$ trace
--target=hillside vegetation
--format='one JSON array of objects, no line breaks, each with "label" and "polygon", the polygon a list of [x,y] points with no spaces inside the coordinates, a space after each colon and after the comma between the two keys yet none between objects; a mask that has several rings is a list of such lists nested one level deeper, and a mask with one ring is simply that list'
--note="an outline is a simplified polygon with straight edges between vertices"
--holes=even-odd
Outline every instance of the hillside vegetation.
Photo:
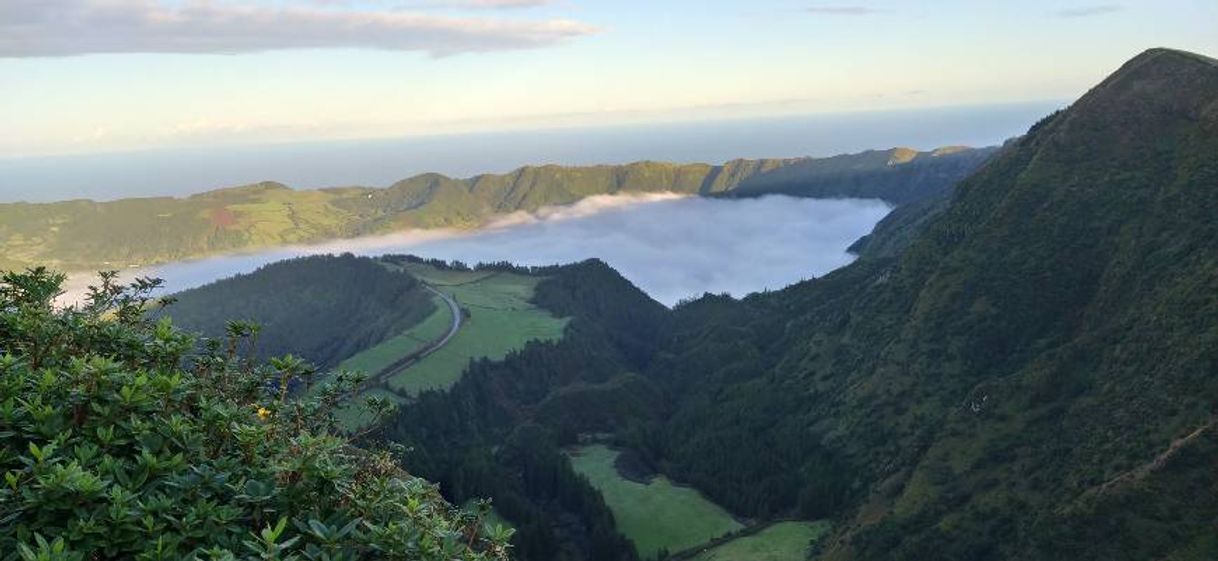
[{"label": "hillside vegetation", "polygon": [[477,515],[461,512],[444,501],[433,485],[402,472],[391,454],[359,450],[332,433],[333,422],[325,412],[346,387],[340,382],[316,400],[298,400],[286,394],[287,385],[310,378],[311,368],[296,359],[278,359],[262,365],[239,351],[249,343],[239,333],[196,356],[191,337],[174,329],[167,320],[152,322],[143,315],[152,281],[121,288],[105,280],[82,307],[57,310],[51,305],[64,278],[39,269],[25,274],[6,273],[0,283],[0,560],[74,561],[88,559],[197,560],[348,560],[366,558],[410,560],[507,560],[507,531],[483,528]]},{"label": "hillside vegetation", "polygon": [[38,263],[70,271],[121,268],[231,251],[386,233],[414,228],[473,228],[496,216],[518,211],[534,211],[544,206],[571,204],[591,195],[658,192],[716,195],[740,190],[744,196],[774,191],[806,196],[877,197],[899,204],[947,189],[988,157],[989,150],[941,150],[930,154],[898,149],[819,159],[736,160],[720,165],[643,162],[613,166],[567,167],[555,166],[525,167],[507,174],[455,179],[436,174],[418,175],[385,188],[354,187],[299,191],[271,182],[207,192],[185,198],[142,198],[103,202],[80,200],[43,204],[13,203],[0,205],[0,265],[11,267]]},{"label": "hillside vegetation", "polygon": [[830,529],[830,525],[824,522],[814,523],[794,521],[775,522],[756,533],[740,537],[723,544],[710,548],[690,558],[694,561],[806,561],[812,552],[818,549],[820,542]]},{"label": "hillside vegetation", "polygon": [[573,468],[582,475],[604,496],[607,505],[613,513],[616,527],[622,534],[633,541],[640,555],[646,558],[664,557],[665,553],[685,550],[737,530],[743,526],[720,507],[702,497],[695,489],[675,485],[663,476],[657,476],[644,483],[623,478],[614,465],[619,453],[602,445],[593,445],[576,448],[569,452]]},{"label": "hillside vegetation", "polygon": [[435,295],[434,310],[425,320],[373,346],[364,349],[340,363],[336,371],[351,370],[366,372],[371,379],[339,408],[339,416],[344,428],[357,431],[376,419],[364,404],[366,396],[379,396],[396,403],[405,403],[422,391],[447,389],[459,380],[473,360],[498,360],[534,341],[552,341],[562,337],[568,318],[560,318],[532,303],[536,285],[546,279],[545,275],[524,269],[473,268],[436,261],[426,262],[412,256],[385,256],[368,262],[405,272],[426,283],[434,290],[454,299],[460,308],[461,322],[457,334],[436,349],[432,347],[449,332],[453,319],[450,307]]},{"label": "hillside vegetation", "polygon": [[964,182],[909,240],[820,279],[742,301],[705,300],[678,310],[673,342],[649,372],[678,399],[672,418],[650,430],[662,436],[639,440],[674,477],[693,483],[717,501],[745,515],[831,514],[843,520],[824,556],[828,559],[1061,560],[1213,559],[1218,556],[1212,525],[1218,518],[1218,435],[1214,430],[1218,391],[1218,243],[1218,63],[1189,53],[1155,49],[1136,58],[1065,111],[1047,118]]},{"label": "hillside vegetation", "polygon": [[[623,509],[619,459],[627,457],[631,474],[696,488],[702,511],[753,522],[832,520],[827,537],[788,532],[799,527],[775,525],[689,554],[788,555],[805,535],[809,554],[820,560],[1067,561],[1209,561],[1218,552],[1218,252],[1218,61],[1157,48],[1135,58],[1077,102],[1010,142],[959,185],[907,202],[859,246],[860,260],[821,278],[742,299],[710,295],[668,311],[596,259],[564,267],[518,268],[498,263],[485,270],[537,278],[527,304],[566,321],[561,339],[528,342],[497,360],[474,360],[448,389],[418,392],[362,442],[393,442],[411,451],[401,461],[408,471],[438,482],[445,497],[457,504],[485,495],[516,529],[514,554],[524,560],[575,559],[633,561],[687,537],[682,526],[639,523],[643,515]],[[19,391],[57,392],[41,403],[8,402],[31,419],[72,399],[96,369],[44,362],[58,331],[37,327],[28,343],[5,343],[23,353]],[[39,433],[38,451],[6,443],[5,470],[31,470],[58,428]],[[106,356],[160,357],[169,344],[149,335],[105,350]],[[621,456],[576,469],[565,452],[590,442],[604,443]],[[247,394],[235,393],[239,424],[262,422]],[[176,372],[179,356],[165,363],[147,357],[131,368]],[[101,336],[72,322],[72,350]],[[883,166],[912,165],[923,156],[893,152]],[[34,476],[19,475],[0,498],[11,501]],[[60,488],[25,505],[62,504]],[[290,461],[271,438],[264,457]],[[269,371],[274,378],[296,368],[281,360]],[[131,439],[142,447],[170,445],[164,440]],[[224,345],[212,345],[211,361],[224,359]],[[268,384],[246,381],[248,391],[265,392]],[[65,408],[54,423],[77,422]],[[436,282],[465,272],[433,272]],[[134,312],[105,313],[121,323]],[[52,528],[63,507],[45,516]],[[73,431],[63,438],[94,438]]]},{"label": "hillside vegetation", "polygon": [[563,451],[582,432],[604,432],[626,427],[625,422],[635,416],[658,419],[665,401],[651,382],[641,377],[623,378],[620,373],[639,369],[660,341],[667,311],[603,263],[592,261],[530,271],[545,278],[537,284],[531,303],[557,317],[571,318],[560,340],[531,342],[497,361],[476,360],[448,391],[426,391],[404,406],[375,433],[376,438],[400,443],[416,451],[405,462],[410,471],[438,479],[447,498],[457,503],[478,496],[492,497],[496,510],[519,530],[512,542],[520,560],[583,559],[602,561],[627,561],[639,558],[630,542],[619,535],[611,510],[597,489],[573,469]]},{"label": "hillside vegetation", "polygon": [[456,382],[472,360],[483,359],[499,360],[510,352],[520,349],[530,341],[547,341],[561,338],[566,321],[531,303],[537,283],[545,281],[543,276],[492,270],[473,270],[439,269],[433,265],[409,263],[403,268],[454,299],[462,309],[464,316],[461,330],[444,348],[424,358],[411,367],[388,380],[389,389],[403,395],[415,395],[423,390],[446,389]]},{"label": "hillside vegetation", "polygon": [[[951,194],[914,206],[878,232],[857,262],[820,279],[740,300],[713,295],[665,311],[599,262],[555,270],[537,289],[533,302],[571,321],[561,342],[530,345],[498,362],[477,362],[448,393],[424,393],[385,424],[380,434],[419,450],[406,464],[441,483],[454,500],[486,494],[521,531],[514,542],[522,559],[553,559],[577,551],[586,559],[627,559],[636,554],[603,532],[617,525],[601,497],[572,475],[559,450],[593,436],[633,455],[633,463],[685,485],[742,519],[833,519],[833,531],[815,547],[818,560],[1205,560],[1218,558],[1212,526],[1218,518],[1218,410],[1218,187],[1218,63],[1187,53],[1156,49],[1139,56],[1064,112],[1050,116],[1007,146]],[[581,530],[572,532],[568,516],[579,516]]]},{"label": "hillside vegetation", "polygon": [[258,325],[256,351],[263,357],[293,354],[307,359],[321,367],[331,367],[354,354],[421,323],[438,310],[430,294],[417,279],[405,272],[392,270],[371,259],[346,254],[338,256],[314,256],[291,259],[264,266],[252,273],[239,275],[204,286],[174,294],[174,303],[164,311],[182,328],[216,338],[223,337],[231,321],[247,321]]}]

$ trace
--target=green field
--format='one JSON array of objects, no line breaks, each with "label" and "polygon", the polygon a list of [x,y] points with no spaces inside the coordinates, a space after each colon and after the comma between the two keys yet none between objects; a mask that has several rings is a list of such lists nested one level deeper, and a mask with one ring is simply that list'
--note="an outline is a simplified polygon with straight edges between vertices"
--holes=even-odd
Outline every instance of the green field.
[{"label": "green field", "polygon": [[348,358],[339,365],[339,369],[355,370],[373,374],[389,366],[401,357],[421,349],[429,342],[436,340],[444,334],[451,324],[451,314],[449,308],[440,297],[432,297],[436,310],[423,321],[409,329],[374,346]]},{"label": "green field", "polygon": [[[384,369],[403,356],[417,351],[443,335],[451,324],[451,312],[443,300],[433,296],[434,312],[418,324],[403,332],[344,360],[336,370],[346,370],[359,371],[372,376]],[[337,407],[336,416],[339,424],[344,430],[353,431],[362,428],[371,418],[363,404],[365,398],[372,395],[384,396],[395,403],[405,402],[404,398],[384,388],[373,387]],[[319,383],[314,386],[316,392],[331,378],[327,375],[322,377]]]},{"label": "green field", "polygon": [[447,388],[457,381],[470,361],[477,358],[499,359],[533,340],[555,340],[561,337],[568,319],[559,319],[530,303],[535,288],[541,278],[515,274],[480,271],[449,271],[413,263],[406,268],[414,275],[454,298],[462,309],[469,311],[459,332],[446,346],[387,380],[391,390],[404,395],[415,395],[423,390]]},{"label": "green field", "polygon": [[826,522],[789,521],[776,523],[755,534],[741,537],[702,552],[691,559],[695,561],[804,561],[807,557],[808,548],[813,541],[821,539],[830,529],[830,524]]},{"label": "green field", "polygon": [[645,485],[622,478],[613,466],[618,452],[601,445],[591,445],[572,450],[570,454],[574,469],[588,478],[592,485],[600,490],[613,514],[619,531],[634,542],[641,557],[653,557],[661,549],[675,552],[691,548],[727,533],[744,527],[725,510],[705,498],[695,489],[676,485],[663,476],[658,476]]},{"label": "green field", "polygon": [[[369,388],[336,410],[339,425],[350,432],[362,428],[372,419],[363,406],[364,399],[372,395],[383,396],[398,404],[423,390],[448,388],[459,379],[470,360],[483,357],[496,360],[534,340],[555,340],[561,337],[568,319],[557,318],[530,303],[535,288],[541,277],[486,271],[451,271],[420,264],[407,265],[410,273],[455,299],[468,314],[457,334],[442,348],[390,377],[382,383],[372,381]],[[389,367],[400,358],[417,351],[447,333],[452,320],[450,308],[440,297],[434,297],[435,312],[417,325],[347,359],[340,364],[341,369],[362,371],[372,377]]]}]

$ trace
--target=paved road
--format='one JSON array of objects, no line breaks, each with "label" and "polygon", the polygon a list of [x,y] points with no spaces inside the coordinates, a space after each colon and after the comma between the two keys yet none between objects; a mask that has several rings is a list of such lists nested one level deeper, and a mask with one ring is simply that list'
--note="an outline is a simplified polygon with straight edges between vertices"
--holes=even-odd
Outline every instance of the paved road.
[{"label": "paved road", "polygon": [[446,345],[457,333],[461,327],[462,319],[462,314],[460,308],[455,300],[451,297],[428,284],[423,283],[423,286],[428,290],[443,299],[448,306],[452,316],[452,323],[448,332],[441,338],[420,354],[419,358],[426,356],[438,350]]},{"label": "paved road", "polygon": [[[398,394],[388,386],[388,379],[412,366],[425,357],[444,347],[457,334],[461,327],[463,318],[461,310],[455,299],[426,283],[421,281],[423,287],[442,299],[448,305],[452,318],[452,322],[448,331],[444,336],[431,343],[425,348],[410,355],[403,357],[393,364],[371,375],[361,386],[350,393],[348,397],[358,396],[362,391],[374,386],[379,386],[386,390]],[[408,396],[397,394],[401,397],[408,398]]]},{"label": "paved road", "polygon": [[420,281],[425,288],[445,301],[450,311],[452,318],[452,322],[448,331],[440,338],[429,344],[425,348],[403,357],[394,363],[371,376],[370,381],[383,386],[386,390],[393,391],[388,385],[388,380],[418,363],[422,359],[444,347],[457,333],[460,329],[462,324],[462,315],[461,310],[455,299],[426,283]]}]

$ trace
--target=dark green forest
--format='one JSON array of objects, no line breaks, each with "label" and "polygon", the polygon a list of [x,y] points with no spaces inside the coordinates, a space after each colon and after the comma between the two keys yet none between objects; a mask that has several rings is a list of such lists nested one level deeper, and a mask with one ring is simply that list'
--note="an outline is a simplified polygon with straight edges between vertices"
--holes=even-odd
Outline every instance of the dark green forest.
[{"label": "dark green forest", "polygon": [[1043,121],[958,186],[949,204],[928,207],[932,216],[897,243],[827,277],[739,302],[702,301],[678,310],[674,340],[649,372],[681,397],[673,417],[655,429],[667,469],[738,511],[760,515],[807,507],[805,497],[843,522],[829,559],[1210,559],[1218,555],[1212,527],[1218,515],[1214,422],[1218,393],[1218,232],[1214,219],[1218,201],[1218,63],[1185,53],[1157,49],[1138,57],[1068,109]]},{"label": "dark green forest", "polygon": [[[563,389],[606,383],[623,371],[638,370],[654,351],[666,323],[666,311],[602,262],[590,261],[574,265],[543,269],[548,278],[538,285],[534,301],[556,315],[574,317],[561,341],[531,344],[502,360],[473,362],[460,382],[447,392],[425,392],[381,428],[374,438],[400,443],[413,448],[404,465],[412,472],[437,479],[448,497],[457,503],[472,497],[492,497],[496,509],[519,528],[513,542],[521,559],[573,559],[626,560],[636,558],[632,546],[614,530],[611,516],[598,492],[574,472],[558,447],[575,441],[571,427],[600,428],[589,423],[624,421],[608,410],[577,426],[567,422],[571,414],[588,415],[582,408],[547,407],[541,416],[532,412]],[[606,401],[609,408],[622,405]]]},{"label": "dark green forest", "polygon": [[[538,303],[576,315],[571,336],[557,344],[535,345],[499,363],[476,364],[451,394],[426,396],[387,425],[384,434],[427,451],[409,461],[458,496],[485,494],[546,504],[550,495],[527,487],[521,467],[492,452],[522,429],[545,434],[543,447],[574,442],[579,433],[605,432],[652,468],[694,486],[737,514],[762,519],[791,516],[835,519],[839,525],[821,553],[827,559],[933,559],[978,561],[1013,559],[1210,559],[1218,557],[1215,407],[1218,402],[1218,212],[1218,64],[1186,53],[1155,49],[1135,59],[1067,110],[1049,117],[1003,149],[950,195],[902,208],[860,248],[861,260],[820,279],[740,300],[711,295],[682,305],[672,312],[627,304],[642,296],[611,274],[564,284],[562,274],[538,293]],[[498,466],[484,483],[462,470],[471,460],[433,451],[454,441],[484,452],[474,464]],[[520,544],[527,559],[561,558],[547,546]],[[521,484],[511,491],[496,486],[513,478]],[[621,292],[599,301],[596,293]]]},{"label": "dark green forest", "polygon": [[267,265],[250,274],[241,275],[175,294],[174,301],[165,311],[183,328],[212,337],[224,337],[230,321],[248,321],[259,325],[256,347],[262,358],[295,353],[321,367],[331,367],[348,357],[420,322],[436,310],[431,295],[418,280],[404,272],[391,270],[370,259],[346,255],[301,257]]}]

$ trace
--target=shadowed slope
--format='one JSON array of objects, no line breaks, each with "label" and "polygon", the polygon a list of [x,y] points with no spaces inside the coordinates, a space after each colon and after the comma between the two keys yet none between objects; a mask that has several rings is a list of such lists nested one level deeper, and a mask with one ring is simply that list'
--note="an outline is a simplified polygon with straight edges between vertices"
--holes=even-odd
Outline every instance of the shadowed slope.
[{"label": "shadowed slope", "polygon": [[[1208,424],[1218,399],[1218,223],[1218,67],[1209,59],[1175,51],[1154,50],[1141,54],[1067,110],[1044,121],[960,185],[953,200],[898,257],[869,258],[826,277],[715,312],[708,302],[679,311],[678,345],[654,372],[688,395],[668,426],[668,451],[676,475],[697,484],[719,503],[747,512],[817,511],[840,500],[842,486],[852,490],[843,504],[854,522],[839,534],[831,558],[886,559],[1199,559],[1215,553],[1215,544],[1202,541],[1218,512],[1214,489],[1215,436],[1205,431],[1137,483],[1116,493],[1098,494],[1091,489],[1155,461],[1174,442]],[[837,475],[840,485],[826,489],[817,479]]]}]

